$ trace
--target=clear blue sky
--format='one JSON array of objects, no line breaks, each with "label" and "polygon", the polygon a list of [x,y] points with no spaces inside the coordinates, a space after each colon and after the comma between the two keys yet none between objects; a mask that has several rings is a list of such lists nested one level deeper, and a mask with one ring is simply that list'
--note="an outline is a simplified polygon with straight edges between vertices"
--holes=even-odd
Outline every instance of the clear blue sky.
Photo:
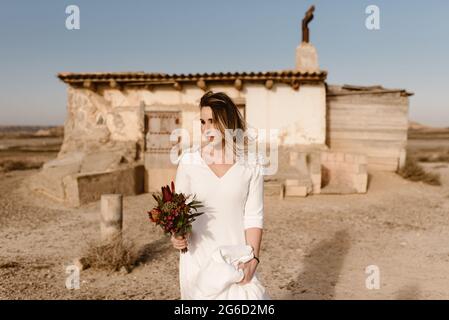
[{"label": "clear blue sky", "polygon": [[[381,85],[394,88],[404,88],[415,93],[411,98],[410,119],[426,124],[449,127],[448,81],[449,71],[449,0],[420,1],[397,0],[393,1],[318,1],[210,0],[84,1],[44,0],[40,1],[0,0],[0,124],[54,125],[63,123],[66,116],[66,86],[55,77],[58,72],[135,71],[178,73],[224,71],[265,71],[294,68],[295,49],[301,38],[300,24],[306,9],[312,4],[316,5],[315,18],[311,23],[311,42],[317,47],[321,68],[328,71],[328,83],[335,84]],[[72,4],[78,5],[81,13],[81,30],[67,30],[65,7]],[[372,31],[365,28],[366,8],[370,3],[380,7],[380,30]]]}]

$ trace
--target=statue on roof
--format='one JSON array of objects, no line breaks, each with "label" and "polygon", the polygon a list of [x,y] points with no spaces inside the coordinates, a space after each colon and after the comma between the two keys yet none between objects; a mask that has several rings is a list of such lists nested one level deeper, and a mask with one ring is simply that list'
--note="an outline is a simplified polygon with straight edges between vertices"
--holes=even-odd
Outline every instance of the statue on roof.
[{"label": "statue on roof", "polygon": [[310,43],[309,42],[309,30],[308,25],[313,18],[313,13],[315,9],[314,5],[312,5],[307,11],[302,21],[302,33],[303,37],[302,42]]}]

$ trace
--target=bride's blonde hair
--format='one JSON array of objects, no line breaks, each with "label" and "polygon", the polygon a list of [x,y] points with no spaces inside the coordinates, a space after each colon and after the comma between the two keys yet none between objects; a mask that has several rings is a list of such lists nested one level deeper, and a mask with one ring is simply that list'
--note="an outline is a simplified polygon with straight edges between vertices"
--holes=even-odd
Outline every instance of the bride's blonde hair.
[{"label": "bride's blonde hair", "polygon": [[[204,107],[210,107],[212,110],[213,120],[214,124],[220,132],[222,136],[222,143],[224,144],[225,150],[232,146],[233,157],[238,160],[244,159],[244,157],[249,155],[248,153],[253,146],[252,143],[255,143],[255,138],[244,119],[241,113],[235,104],[229,96],[222,92],[217,92],[207,91],[202,97],[200,101],[200,109]],[[231,138],[225,134],[227,129],[231,129],[233,134]]]}]

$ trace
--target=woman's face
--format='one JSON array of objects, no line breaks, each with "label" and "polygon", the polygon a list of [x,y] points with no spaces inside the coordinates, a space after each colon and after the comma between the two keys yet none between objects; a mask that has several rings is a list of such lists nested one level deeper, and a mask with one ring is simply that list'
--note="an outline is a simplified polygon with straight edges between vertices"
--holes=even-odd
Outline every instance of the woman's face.
[{"label": "woman's face", "polygon": [[200,116],[201,126],[201,132],[205,140],[209,141],[210,142],[214,141],[214,132],[217,133],[218,129],[215,125],[213,120],[213,116],[212,109],[206,106],[201,108]]}]

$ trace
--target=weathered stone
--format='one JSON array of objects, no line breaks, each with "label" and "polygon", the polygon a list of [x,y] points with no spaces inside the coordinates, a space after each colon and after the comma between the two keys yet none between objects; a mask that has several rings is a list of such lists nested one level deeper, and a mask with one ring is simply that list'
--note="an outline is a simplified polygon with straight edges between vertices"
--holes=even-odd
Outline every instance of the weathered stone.
[{"label": "weathered stone", "polygon": [[79,173],[80,168],[80,164],[76,162],[70,163],[66,162],[66,164],[64,165],[49,167],[42,169],[30,179],[30,186],[32,190],[40,192],[54,198],[59,201],[64,201],[65,197],[65,192],[64,188],[63,179],[66,176]]},{"label": "weathered stone", "polygon": [[65,156],[54,159],[47,162],[43,164],[43,169],[58,167],[70,166],[74,165],[80,167],[82,161],[85,155],[83,152],[73,152],[73,153],[65,155]]},{"label": "weathered stone", "polygon": [[89,268],[90,266],[90,265],[87,259],[83,257],[78,258],[74,259],[73,264],[81,271]]},{"label": "weathered stone", "polygon": [[92,172],[98,172],[107,171],[118,168],[123,155],[119,152],[101,151],[103,152],[98,152],[86,155],[83,160],[80,171],[83,173]]},{"label": "weathered stone", "polygon": [[120,274],[125,275],[129,274],[131,271],[130,269],[124,266],[122,266],[119,271]]}]

